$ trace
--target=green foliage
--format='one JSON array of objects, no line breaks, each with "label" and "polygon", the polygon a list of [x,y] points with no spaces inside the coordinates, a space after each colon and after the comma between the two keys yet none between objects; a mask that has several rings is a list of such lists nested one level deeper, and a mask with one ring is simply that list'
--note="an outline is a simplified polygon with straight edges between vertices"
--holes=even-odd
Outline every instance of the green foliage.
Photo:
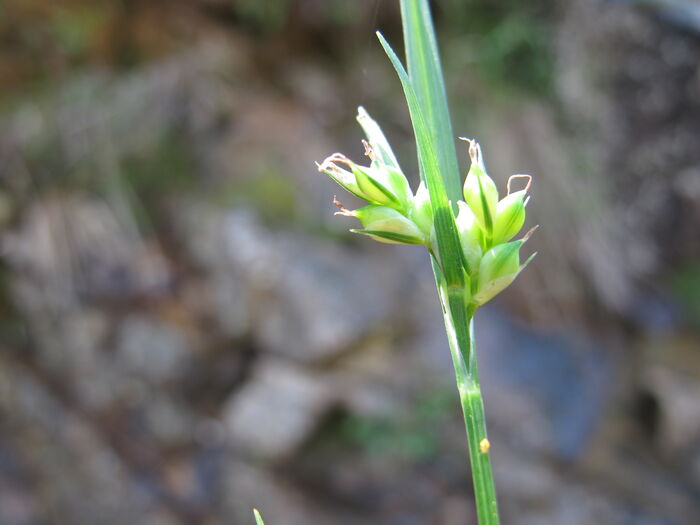
[{"label": "green foliage", "polygon": [[326,0],[321,4],[325,11],[325,15],[332,24],[339,25],[348,25],[356,22],[361,19],[367,7],[363,2],[355,2],[344,0]]},{"label": "green foliage", "polygon": [[272,32],[278,30],[283,24],[287,18],[292,4],[291,0],[237,0],[234,6],[235,12],[246,22],[266,32]]},{"label": "green foliage", "polygon": [[292,179],[286,173],[284,167],[273,161],[265,161],[248,177],[233,181],[220,191],[215,197],[220,204],[226,206],[241,206],[254,208],[265,222],[269,224],[289,223],[297,217],[296,203],[298,199],[297,190]]},{"label": "green foliage", "polygon": [[172,193],[185,190],[191,188],[196,182],[196,168],[192,154],[184,137],[176,134],[171,134],[161,138],[154,148],[150,149],[139,155],[124,159],[121,165],[121,170],[124,181],[135,194],[142,200],[151,200],[160,196],[165,192]]},{"label": "green foliage", "polygon": [[244,25],[255,29],[261,33],[269,34],[279,30],[289,21],[295,18],[292,14],[293,10],[297,9],[303,17],[309,9],[314,10],[310,14],[319,20],[336,26],[344,26],[357,22],[366,11],[366,7],[360,2],[355,2],[344,0],[325,0],[321,2],[295,2],[291,0],[236,0],[233,6],[234,13],[240,18]]},{"label": "green foliage", "polygon": [[671,286],[674,293],[679,300],[683,303],[690,315],[692,324],[696,327],[700,329],[700,262],[685,263],[673,273],[671,281]]},{"label": "green foliage", "polygon": [[551,44],[553,39],[551,20],[555,5],[551,0],[540,0],[529,2],[517,0],[448,0],[444,5],[446,20],[457,38],[468,38],[471,50],[474,54],[473,61],[483,77],[495,86],[509,90],[516,89],[532,94],[545,95],[551,92],[554,66]]},{"label": "green foliage", "polygon": [[72,10],[58,10],[53,19],[52,30],[61,48],[68,57],[79,57],[88,53],[97,33],[107,17],[107,11],[101,5],[86,5],[77,7]]},{"label": "green foliage", "polygon": [[446,389],[437,389],[414,401],[410,411],[391,417],[363,417],[348,415],[340,420],[338,426],[338,437],[343,445],[358,448],[374,460],[381,459],[391,461],[422,461],[435,456],[439,450],[439,436],[435,429],[441,427],[447,419],[452,416],[454,407],[454,398],[451,392]]}]

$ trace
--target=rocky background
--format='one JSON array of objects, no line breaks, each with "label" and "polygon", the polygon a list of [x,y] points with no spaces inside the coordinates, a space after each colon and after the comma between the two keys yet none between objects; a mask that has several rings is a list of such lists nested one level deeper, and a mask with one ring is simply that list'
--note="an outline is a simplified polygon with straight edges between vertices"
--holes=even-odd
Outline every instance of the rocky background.
[{"label": "rocky background", "polygon": [[[372,34],[379,27],[398,48],[401,23],[394,0],[123,0],[119,2],[4,0],[0,10],[0,525],[250,524],[257,505],[270,525],[462,525],[475,523],[464,435],[447,348],[427,256],[419,249],[383,246],[348,234],[349,220],[332,216],[335,186],[315,171],[314,162],[337,150],[362,158],[354,109],[361,103],[381,122],[405,165],[415,167],[412,134],[398,83]],[[502,184],[510,173],[533,173],[535,182],[528,222],[542,226],[529,245],[540,254],[515,285],[478,314],[477,337],[504,524],[682,525],[700,523],[700,14],[696,2],[439,0],[435,10],[457,133],[480,139],[491,174]]]}]

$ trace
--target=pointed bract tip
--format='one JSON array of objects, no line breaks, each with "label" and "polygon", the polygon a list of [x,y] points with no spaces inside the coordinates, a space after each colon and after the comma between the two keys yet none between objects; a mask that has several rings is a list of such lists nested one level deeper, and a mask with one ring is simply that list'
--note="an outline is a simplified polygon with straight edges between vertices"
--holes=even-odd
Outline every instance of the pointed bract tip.
[{"label": "pointed bract tip", "polygon": [[539,227],[539,225],[536,225],[528,231],[523,237],[521,240],[523,241],[523,243],[527,241],[534,233]]},{"label": "pointed bract tip", "polygon": [[527,260],[521,265],[521,271],[527,266],[529,265],[531,261],[535,258],[538,253],[539,252],[534,252],[533,254],[529,256]]}]

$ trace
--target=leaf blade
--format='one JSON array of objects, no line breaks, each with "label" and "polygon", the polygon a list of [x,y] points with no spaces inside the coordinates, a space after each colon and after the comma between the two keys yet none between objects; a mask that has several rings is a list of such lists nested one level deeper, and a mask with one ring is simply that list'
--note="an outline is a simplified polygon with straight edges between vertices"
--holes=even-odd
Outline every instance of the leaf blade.
[{"label": "leaf blade", "polygon": [[464,287],[465,279],[460,263],[462,259],[461,248],[454,217],[440,172],[440,165],[436,149],[423,113],[423,109],[402,63],[382,34],[377,32],[380,42],[396,71],[403,88],[410,114],[417,145],[419,162],[429,192],[431,205],[433,209],[437,246],[440,260],[443,261],[442,271],[448,286]]},{"label": "leaf blade", "polygon": [[255,508],[253,512],[256,521],[256,525],[265,525],[261,516],[258,510],[256,509]]},{"label": "leaf blade", "polygon": [[461,181],[454,138],[447,99],[446,91],[435,33],[432,25],[429,5],[427,0],[401,0],[401,12],[403,21],[404,37],[408,75],[420,105],[423,109],[425,121],[431,133],[431,139],[435,145],[440,174],[449,200],[454,204],[461,198]]}]

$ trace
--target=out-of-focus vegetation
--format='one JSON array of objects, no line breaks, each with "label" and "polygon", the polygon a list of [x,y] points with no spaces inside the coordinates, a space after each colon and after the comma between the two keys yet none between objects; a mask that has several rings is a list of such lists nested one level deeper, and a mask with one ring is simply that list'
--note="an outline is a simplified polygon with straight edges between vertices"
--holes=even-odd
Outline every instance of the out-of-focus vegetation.
[{"label": "out-of-focus vegetation", "polygon": [[462,67],[471,74],[478,70],[489,83],[489,87],[496,90],[518,91],[536,95],[551,94],[553,76],[552,21],[555,15],[556,3],[549,0],[538,0],[534,2],[523,2],[516,0],[501,0],[494,2],[483,0],[449,0],[444,3],[444,16],[451,31],[468,37],[460,40],[461,52],[466,56],[455,59],[462,61]]},{"label": "out-of-focus vegetation", "polygon": [[360,417],[349,415],[342,416],[333,429],[340,434],[334,439],[339,445],[351,448],[357,447],[373,461],[381,460],[397,463],[408,461],[426,461],[438,454],[440,447],[440,436],[436,433],[436,429],[447,426],[449,421],[456,419],[459,424],[459,412],[455,410],[456,406],[452,390],[439,388],[423,395],[411,404],[411,408],[404,413],[390,417]]},{"label": "out-of-focus vegetation", "polygon": [[672,274],[672,291],[682,302],[688,312],[691,322],[698,328],[700,328],[700,264],[693,262],[681,266]]},{"label": "out-of-focus vegetation", "polygon": [[[259,39],[273,37],[293,27],[306,27],[312,30],[305,38],[312,38],[319,32],[331,34],[335,31],[357,31],[358,22],[375,22],[392,7],[384,0],[372,1],[365,4],[335,0],[321,2],[310,0],[195,0],[127,0],[118,2],[81,0],[46,2],[42,0],[5,0],[1,6],[0,31],[0,91],[7,93],[48,82],[89,64],[115,68],[129,67],[182,49],[187,40],[211,27],[223,30],[230,24]],[[436,3],[436,16],[445,22],[444,29],[467,37],[459,42],[460,57],[447,57],[471,71],[475,66],[496,88],[519,89],[536,93],[548,93],[552,79],[551,23],[556,5],[550,0],[524,3],[513,0],[446,0]],[[342,47],[337,40],[324,39],[323,44],[329,48]]]}]

